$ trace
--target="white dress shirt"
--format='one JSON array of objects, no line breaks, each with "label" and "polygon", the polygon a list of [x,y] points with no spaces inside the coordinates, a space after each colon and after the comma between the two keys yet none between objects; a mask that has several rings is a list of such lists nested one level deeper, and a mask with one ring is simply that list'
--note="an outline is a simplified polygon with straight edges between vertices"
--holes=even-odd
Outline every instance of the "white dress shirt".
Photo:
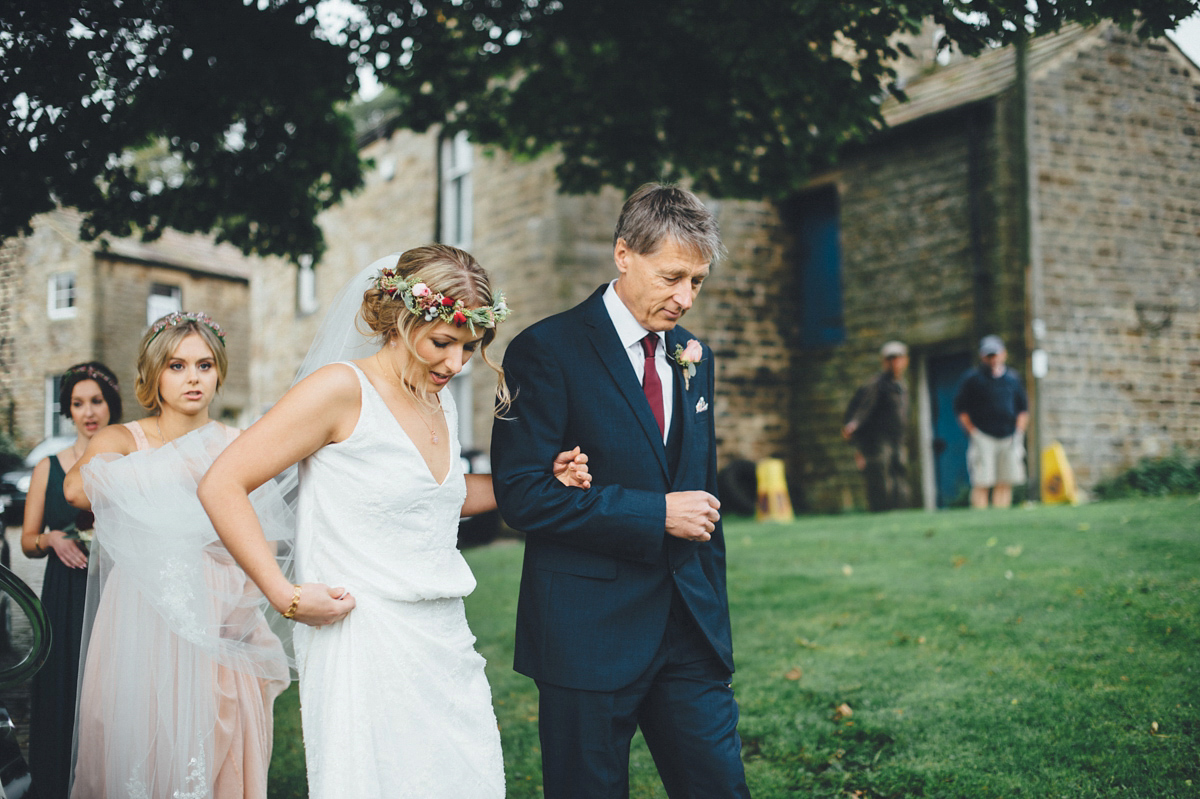
[{"label": "white dress shirt", "polygon": [[[636,374],[639,384],[643,383],[645,359],[645,354],[641,342],[649,331],[643,328],[617,294],[614,280],[609,285],[602,297],[604,304],[613,323],[620,341],[628,356]],[[659,343],[655,351],[655,365],[662,386],[664,417],[664,444],[666,440],[666,432],[670,430],[673,407],[674,377],[667,355],[665,333],[658,331]]]}]

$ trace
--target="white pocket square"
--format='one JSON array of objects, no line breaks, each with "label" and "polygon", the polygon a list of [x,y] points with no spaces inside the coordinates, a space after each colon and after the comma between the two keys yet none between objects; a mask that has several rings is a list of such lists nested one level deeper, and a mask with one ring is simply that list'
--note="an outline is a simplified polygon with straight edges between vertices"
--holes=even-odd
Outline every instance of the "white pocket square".
[{"label": "white pocket square", "polygon": [[700,413],[706,411],[709,407],[707,402],[702,396],[698,401],[696,405],[696,413]]}]

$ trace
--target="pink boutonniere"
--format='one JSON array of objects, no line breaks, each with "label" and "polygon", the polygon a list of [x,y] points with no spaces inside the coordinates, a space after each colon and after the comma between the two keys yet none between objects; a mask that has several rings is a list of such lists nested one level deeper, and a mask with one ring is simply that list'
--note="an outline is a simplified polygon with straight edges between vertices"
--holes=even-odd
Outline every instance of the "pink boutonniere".
[{"label": "pink boutonniere", "polygon": [[703,351],[702,346],[698,340],[690,339],[686,346],[676,345],[675,352],[672,356],[674,360],[682,369],[685,383],[685,390],[689,388],[689,381],[696,373],[696,364],[702,360]]}]

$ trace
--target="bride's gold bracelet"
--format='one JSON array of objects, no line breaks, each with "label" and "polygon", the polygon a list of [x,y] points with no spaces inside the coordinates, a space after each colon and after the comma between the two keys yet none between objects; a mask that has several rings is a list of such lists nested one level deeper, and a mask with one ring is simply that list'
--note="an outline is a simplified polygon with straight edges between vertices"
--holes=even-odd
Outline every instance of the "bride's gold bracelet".
[{"label": "bride's gold bracelet", "polygon": [[294,587],[294,591],[290,606],[288,608],[282,615],[284,618],[291,619],[293,618],[297,610],[301,595],[302,586],[297,583]]}]

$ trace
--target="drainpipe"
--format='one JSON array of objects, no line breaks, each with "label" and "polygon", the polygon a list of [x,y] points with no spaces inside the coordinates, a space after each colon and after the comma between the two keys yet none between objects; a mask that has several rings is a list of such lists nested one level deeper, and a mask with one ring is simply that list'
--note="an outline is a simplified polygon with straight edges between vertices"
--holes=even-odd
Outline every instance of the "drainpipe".
[{"label": "drainpipe", "polygon": [[1028,69],[1028,37],[1021,37],[1015,44],[1017,107],[1019,119],[1018,154],[1020,175],[1023,179],[1022,194],[1024,223],[1023,227],[1022,256],[1027,267],[1026,274],[1027,307],[1026,312],[1026,373],[1030,379],[1030,422],[1028,430],[1028,498],[1041,502],[1041,454],[1046,433],[1043,393],[1043,382],[1048,366],[1046,353],[1043,347],[1045,332],[1043,279],[1044,271],[1040,235],[1036,161],[1033,148],[1034,109]]}]

